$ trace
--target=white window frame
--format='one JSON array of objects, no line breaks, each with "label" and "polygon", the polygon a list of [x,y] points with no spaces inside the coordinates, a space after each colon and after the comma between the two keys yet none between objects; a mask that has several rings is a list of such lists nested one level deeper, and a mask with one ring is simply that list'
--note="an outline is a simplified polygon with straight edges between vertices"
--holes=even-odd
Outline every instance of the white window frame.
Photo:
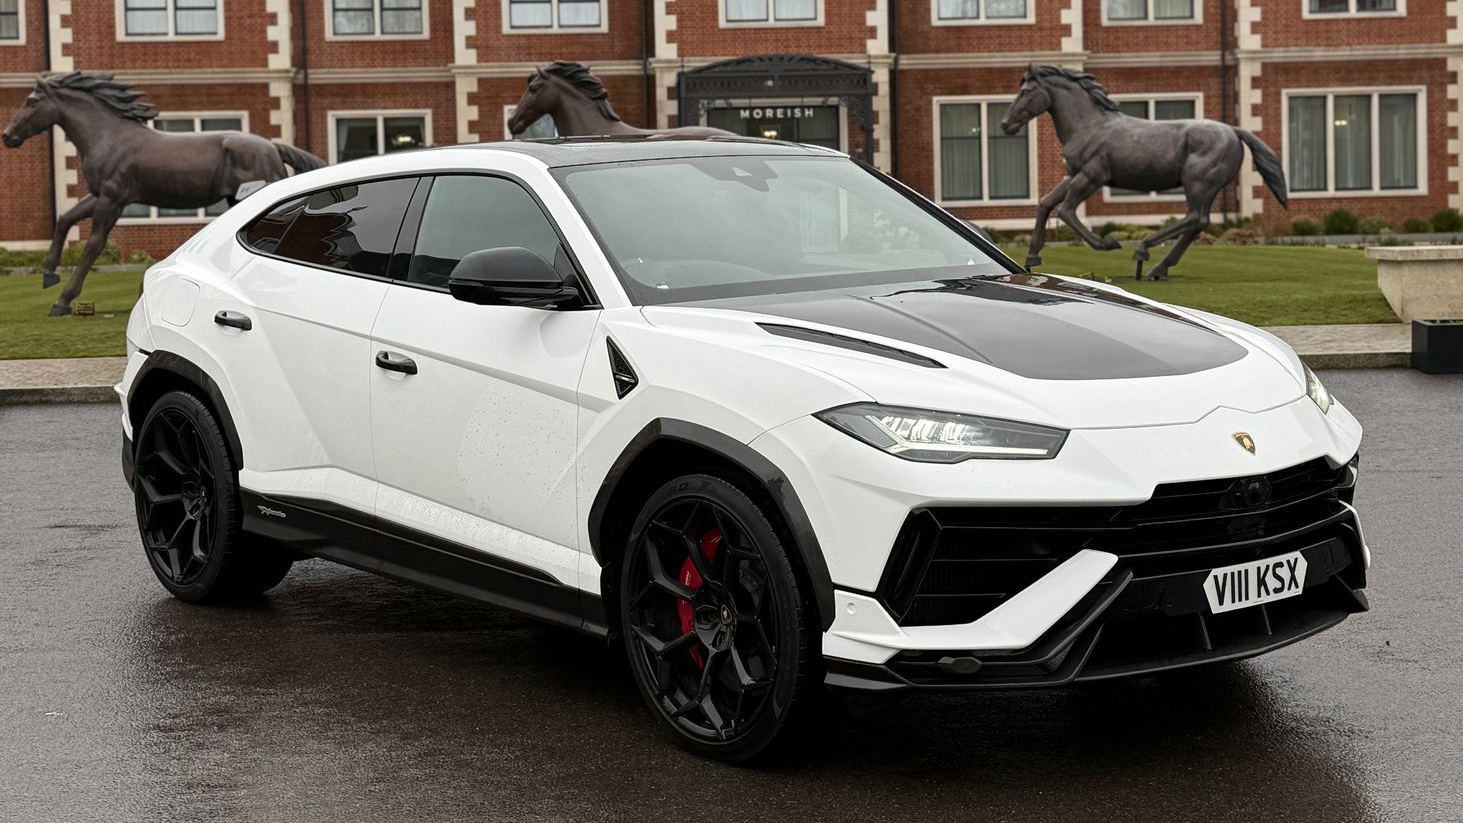
[{"label": "white window frame", "polygon": [[[1018,199],[993,199],[989,197],[990,186],[988,141],[982,136],[981,166],[983,199],[946,200],[943,194],[942,153],[940,130],[940,107],[945,104],[978,103],[1013,103],[1015,95],[955,95],[951,96],[936,96],[932,98],[933,186],[935,203],[943,207],[1006,206],[1035,205],[1039,200],[1037,171],[1039,164],[1037,148],[1035,120],[1026,124],[1028,143],[1028,185],[1029,197]],[[982,124],[985,129],[985,112],[982,111]]]},{"label": "white window frame", "polygon": [[17,0],[17,38],[13,39],[0,39],[0,47],[9,46],[24,46],[26,43],[26,10],[27,0]]},{"label": "white window frame", "polygon": [[216,0],[218,25],[216,34],[192,34],[180,35],[176,33],[176,0],[167,0],[166,14],[168,23],[168,34],[128,34],[126,29],[125,0],[115,0],[115,41],[120,42],[197,42],[220,41],[225,39],[226,11],[226,0]]},{"label": "white window frame", "polygon": [[775,0],[767,0],[768,6],[768,19],[764,21],[729,21],[727,10],[727,0],[717,0],[718,6],[718,20],[721,28],[775,28],[798,27],[820,27],[825,25],[825,0],[814,0],[815,8],[815,15],[812,19],[779,21],[775,17]]},{"label": "white window frame", "polygon": [[1194,15],[1190,18],[1162,19],[1154,19],[1153,14],[1153,0],[1146,0],[1147,17],[1142,19],[1110,19],[1108,13],[1108,0],[1096,0],[1100,3],[1101,19],[1101,25],[1118,27],[1127,26],[1160,26],[1183,25],[1203,25],[1203,7],[1205,0],[1193,0]]},{"label": "white window frame", "polygon": [[[248,111],[169,111],[160,113],[153,121],[149,121],[148,126],[154,129],[156,120],[169,120],[194,119],[195,133],[200,133],[198,129],[201,119],[227,118],[236,118],[240,120],[240,130],[247,133],[250,131]],[[196,217],[174,216],[159,216],[157,206],[150,206],[151,213],[148,217],[134,216],[119,217],[118,225],[170,225],[205,224],[217,219],[218,215],[207,215],[203,213],[205,207],[198,208]]]},{"label": "white window frame", "polygon": [[377,122],[377,156],[384,156],[384,119],[400,117],[421,117],[424,121],[424,146],[433,146],[432,122],[433,114],[431,110],[417,109],[415,110],[344,110],[327,112],[328,144],[328,155],[327,162],[333,164],[337,162],[337,121],[341,119],[364,118],[375,118]]},{"label": "white window frame", "polygon": [[[1427,88],[1423,86],[1406,87],[1375,87],[1299,88],[1283,90],[1281,119],[1282,137],[1281,165],[1288,176],[1290,167],[1289,109],[1292,97],[1326,96],[1326,189],[1313,191],[1289,191],[1290,199],[1331,199],[1426,196],[1428,192],[1428,149]],[[1386,94],[1415,94],[1417,102],[1417,187],[1410,189],[1380,189],[1379,184],[1380,162],[1379,116],[1379,97]],[[1334,96],[1371,95],[1371,165],[1372,188],[1340,190],[1335,189],[1334,146]]]},{"label": "white window frame", "polygon": [[421,34],[383,34],[381,25],[382,5],[381,0],[372,0],[375,23],[375,34],[359,34],[337,35],[334,30],[334,9],[333,0],[322,0],[324,40],[331,42],[346,42],[357,41],[374,42],[398,40],[402,41],[425,40],[430,39],[430,8],[431,0],[421,0],[422,30]]},{"label": "white window frame", "polygon": [[559,22],[559,0],[550,0],[551,25],[542,27],[512,27],[510,20],[510,0],[501,0],[501,29],[503,34],[519,35],[552,34],[566,35],[571,34],[601,34],[609,31],[609,0],[599,0],[600,8],[600,24],[594,27],[582,26],[574,26],[560,27]]},{"label": "white window frame", "polygon": [[939,16],[939,0],[930,0],[930,17],[931,25],[937,27],[956,26],[986,26],[1009,25],[1026,25],[1035,23],[1035,7],[1036,0],[1025,0],[1026,8],[1026,13],[1024,17],[1016,18],[989,18],[985,15],[987,0],[981,0],[981,16],[973,19],[968,18],[944,19]]},{"label": "white window frame", "polygon": [[[1177,92],[1173,93],[1147,93],[1115,94],[1109,95],[1116,103],[1142,101],[1148,103],[1148,118],[1151,122],[1156,102],[1177,101],[1194,101],[1195,119],[1202,119],[1204,115],[1204,97],[1202,92]],[[1182,193],[1145,192],[1136,194],[1114,194],[1110,186],[1103,186],[1103,202],[1111,204],[1122,204],[1160,202],[1186,202],[1186,196]]]},{"label": "white window frame", "polygon": [[1310,0],[1300,0],[1301,4],[1302,18],[1306,20],[1342,20],[1360,18],[1375,18],[1406,17],[1406,0],[1396,0],[1396,9],[1388,11],[1358,11],[1357,6],[1357,0],[1348,0],[1348,10],[1344,12],[1310,12]]},{"label": "white window frame", "polygon": [[508,140],[513,140],[514,136],[509,129],[509,123],[516,112],[517,104],[504,104],[503,109],[503,139]]}]

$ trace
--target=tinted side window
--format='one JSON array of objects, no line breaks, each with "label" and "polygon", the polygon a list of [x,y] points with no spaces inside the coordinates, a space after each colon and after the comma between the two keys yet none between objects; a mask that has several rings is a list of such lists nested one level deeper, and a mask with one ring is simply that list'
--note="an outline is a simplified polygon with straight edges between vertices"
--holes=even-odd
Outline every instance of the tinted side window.
[{"label": "tinted side window", "polygon": [[305,201],[305,197],[298,197],[280,204],[251,223],[244,231],[244,240],[250,246],[264,253],[274,253],[281,239],[303,207]]},{"label": "tinted side window", "polygon": [[307,195],[302,209],[275,248],[275,254],[305,263],[365,274],[384,276],[407,206],[416,184],[415,178],[406,178],[358,183]]},{"label": "tinted side window", "polygon": [[501,178],[481,176],[441,176],[436,178],[425,206],[415,248],[406,279],[411,282],[437,286],[445,285],[452,270],[462,257],[475,251],[512,246],[524,247],[538,254],[550,263],[554,263],[559,246],[558,236],[535,200],[517,183]]}]

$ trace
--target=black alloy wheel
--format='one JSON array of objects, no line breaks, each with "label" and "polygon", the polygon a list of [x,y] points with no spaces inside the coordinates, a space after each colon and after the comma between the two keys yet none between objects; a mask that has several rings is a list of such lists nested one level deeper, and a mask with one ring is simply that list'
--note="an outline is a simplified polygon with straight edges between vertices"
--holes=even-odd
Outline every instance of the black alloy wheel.
[{"label": "black alloy wheel", "polygon": [[207,407],[191,394],[175,390],[159,398],[138,429],[135,450],[134,494],[140,534],[150,566],[162,584],[178,598],[191,601],[214,600],[260,593],[281,581],[293,562],[288,554],[271,546],[242,551],[238,486],[221,428]]},{"label": "black alloy wheel", "polygon": [[625,646],[639,687],[663,727],[676,742],[698,753],[738,763],[766,751],[786,726],[792,708],[812,680],[811,647],[804,623],[804,602],[782,544],[763,510],[727,481],[707,475],[692,475],[670,482],[652,497],[637,520],[622,572],[621,613]]}]

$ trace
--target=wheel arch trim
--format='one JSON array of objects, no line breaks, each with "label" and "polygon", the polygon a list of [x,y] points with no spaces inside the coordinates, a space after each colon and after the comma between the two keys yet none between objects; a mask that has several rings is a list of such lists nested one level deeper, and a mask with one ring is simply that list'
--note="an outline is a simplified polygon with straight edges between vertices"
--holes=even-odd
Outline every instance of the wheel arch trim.
[{"label": "wheel arch trim", "polygon": [[243,447],[235,424],[221,388],[203,368],[179,354],[168,351],[153,351],[148,355],[128,389],[126,399],[126,411],[134,427],[134,436],[148,410],[139,406],[140,389],[149,384],[156,374],[165,374],[193,385],[204,395],[201,399],[205,400],[218,419],[236,469],[243,468]]},{"label": "wheel arch trim", "polygon": [[673,418],[656,418],[648,423],[631,439],[611,466],[597,491],[588,513],[587,526],[593,558],[602,566],[607,564],[605,550],[600,541],[609,506],[621,482],[639,457],[653,444],[663,441],[678,441],[706,450],[731,463],[755,480],[769,496],[792,536],[793,546],[809,579],[821,627],[825,632],[832,624],[835,612],[833,587],[829,570],[814,529],[803,505],[786,474],[769,459],[750,446],[722,433],[698,424]]}]

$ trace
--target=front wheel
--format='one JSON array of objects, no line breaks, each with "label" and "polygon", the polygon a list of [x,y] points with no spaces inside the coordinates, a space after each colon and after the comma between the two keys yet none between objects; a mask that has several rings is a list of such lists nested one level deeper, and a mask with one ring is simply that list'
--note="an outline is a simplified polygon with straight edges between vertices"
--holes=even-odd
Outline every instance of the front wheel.
[{"label": "front wheel", "polygon": [[187,601],[218,601],[259,594],[281,581],[291,567],[292,558],[275,547],[247,545],[242,531],[237,475],[230,462],[223,432],[211,411],[197,397],[179,390],[162,395],[147,414],[137,432],[134,489],[137,517],[145,553],[157,578],[174,596]]},{"label": "front wheel", "polygon": [[681,477],[667,483],[650,497],[634,524],[621,573],[620,619],[626,652],[639,689],[664,732],[679,745],[703,755],[731,762],[744,762],[768,750],[803,709],[814,683],[815,648],[808,621],[813,613],[768,513],[732,484],[715,476],[700,474]]}]

